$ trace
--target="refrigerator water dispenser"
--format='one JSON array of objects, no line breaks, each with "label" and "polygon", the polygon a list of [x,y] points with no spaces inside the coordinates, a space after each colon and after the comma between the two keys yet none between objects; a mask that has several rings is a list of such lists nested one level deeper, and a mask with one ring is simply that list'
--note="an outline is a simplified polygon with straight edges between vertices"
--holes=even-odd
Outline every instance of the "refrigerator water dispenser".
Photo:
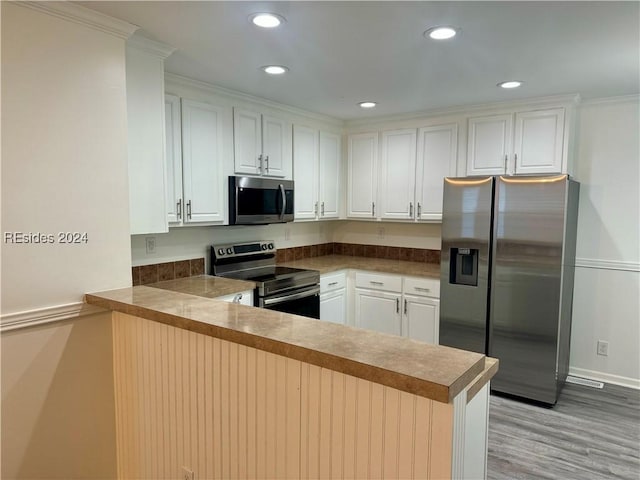
[{"label": "refrigerator water dispenser", "polygon": [[450,273],[449,284],[455,284],[473,286],[478,286],[478,258],[479,250],[467,248],[451,248],[450,255]]}]

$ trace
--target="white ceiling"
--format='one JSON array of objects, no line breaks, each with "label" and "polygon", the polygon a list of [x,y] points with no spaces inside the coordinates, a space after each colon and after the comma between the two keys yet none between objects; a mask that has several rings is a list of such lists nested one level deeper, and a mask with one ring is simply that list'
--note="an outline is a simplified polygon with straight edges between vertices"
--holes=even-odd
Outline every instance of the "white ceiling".
[{"label": "white ceiling", "polygon": [[[227,88],[342,119],[350,119],[427,110],[437,108],[578,92],[584,99],[638,93],[640,82],[640,2],[336,2],[170,2],[166,1],[116,2],[80,2],[85,6],[138,25],[145,36],[178,48],[166,61],[166,70]],[[288,22],[277,29],[259,29],[248,22],[248,15],[261,11],[270,11],[284,16]],[[424,38],[423,31],[436,24],[451,24],[462,28],[461,34],[452,40],[438,43]],[[258,69],[268,64],[287,65],[291,70],[286,76],[270,77]],[[496,87],[496,83],[510,79],[524,80],[523,88],[507,91]],[[364,99],[380,102],[376,109],[364,111],[355,105]]]}]

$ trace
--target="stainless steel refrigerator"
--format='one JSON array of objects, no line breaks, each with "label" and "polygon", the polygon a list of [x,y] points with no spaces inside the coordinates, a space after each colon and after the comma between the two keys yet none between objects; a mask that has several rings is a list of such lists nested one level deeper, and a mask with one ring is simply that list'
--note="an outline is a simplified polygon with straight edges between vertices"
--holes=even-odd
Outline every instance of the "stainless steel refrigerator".
[{"label": "stainless steel refrigerator", "polygon": [[499,359],[499,371],[490,384],[493,390],[549,404],[555,404],[568,373],[579,185],[566,175],[547,176],[446,178],[444,182],[441,269],[440,344],[483,353]]}]

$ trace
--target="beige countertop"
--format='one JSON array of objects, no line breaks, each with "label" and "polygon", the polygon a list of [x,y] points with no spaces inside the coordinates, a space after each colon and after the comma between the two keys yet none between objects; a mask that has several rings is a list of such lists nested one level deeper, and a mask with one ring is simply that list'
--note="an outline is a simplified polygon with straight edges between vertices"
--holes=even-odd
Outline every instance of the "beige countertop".
[{"label": "beige countertop", "polygon": [[327,255],[325,256],[308,258],[289,262],[279,263],[279,265],[295,268],[301,268],[317,270],[322,274],[344,269],[355,269],[411,276],[435,278],[440,278],[440,264],[384,259],[339,255]]},{"label": "beige countertop", "polygon": [[430,345],[404,338],[273,311],[229,303],[209,298],[146,286],[138,286],[85,295],[86,303],[259,349],[378,383],[448,404],[458,393],[477,383],[477,379],[493,376],[484,355],[441,346]]},{"label": "beige countertop", "polygon": [[250,281],[232,279],[221,277],[206,275],[199,275],[149,284],[148,286],[167,290],[209,298],[214,298],[246,291],[255,289],[255,283]]}]

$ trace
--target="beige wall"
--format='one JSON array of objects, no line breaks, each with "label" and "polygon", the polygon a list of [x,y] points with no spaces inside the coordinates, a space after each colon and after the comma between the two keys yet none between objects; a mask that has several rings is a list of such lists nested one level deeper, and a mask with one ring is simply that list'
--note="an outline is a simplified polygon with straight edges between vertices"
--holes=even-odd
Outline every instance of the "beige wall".
[{"label": "beige wall", "polygon": [[[59,232],[87,232],[87,244],[13,244],[2,242],[2,316],[13,314],[28,320],[42,320],[56,311],[56,306],[80,303],[85,292],[127,286],[131,284],[128,204],[125,64],[124,49],[126,32],[119,36],[42,11],[52,7],[43,3],[26,6],[17,2],[1,2],[2,86],[2,232],[29,232],[55,235]],[[65,478],[113,478],[115,474],[115,438],[110,316],[105,314],[1,333],[2,404],[1,409],[2,479]],[[69,12],[80,7],[63,3],[54,7]]]},{"label": "beige wall", "polygon": [[104,313],[75,320],[3,333],[1,339],[1,402],[2,430],[0,441],[2,457],[1,479],[17,479],[84,479],[115,478],[116,471],[114,394],[113,385],[111,313]]}]

